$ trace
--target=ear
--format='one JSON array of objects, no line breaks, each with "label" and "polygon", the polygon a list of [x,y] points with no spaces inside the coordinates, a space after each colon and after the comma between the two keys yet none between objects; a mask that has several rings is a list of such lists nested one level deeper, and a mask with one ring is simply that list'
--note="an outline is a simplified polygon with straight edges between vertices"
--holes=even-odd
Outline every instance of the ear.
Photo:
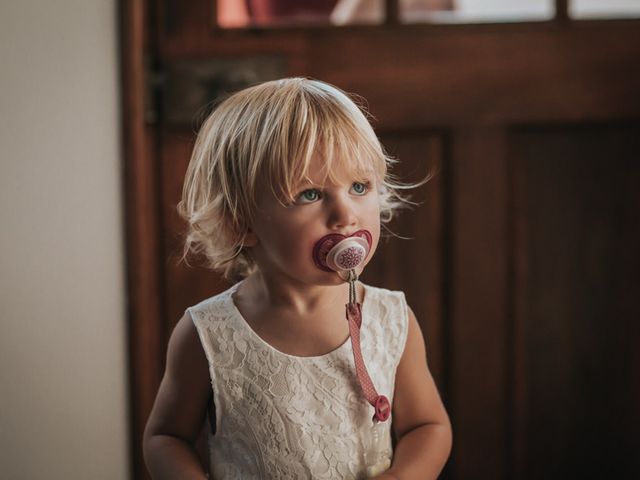
[{"label": "ear", "polygon": [[249,228],[247,232],[245,235],[243,242],[243,247],[253,247],[257,245],[258,241],[258,239],[255,233],[250,229]]}]

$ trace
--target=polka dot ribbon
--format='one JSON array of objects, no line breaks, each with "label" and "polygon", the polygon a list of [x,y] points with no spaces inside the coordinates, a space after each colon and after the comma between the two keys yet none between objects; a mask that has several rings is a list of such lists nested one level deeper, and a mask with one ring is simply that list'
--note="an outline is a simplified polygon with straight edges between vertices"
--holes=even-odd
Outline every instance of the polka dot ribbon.
[{"label": "polka dot ribbon", "polygon": [[378,394],[368,373],[365,365],[361,350],[360,337],[360,330],[362,321],[361,304],[354,302],[349,302],[346,306],[346,317],[348,322],[357,377],[365,397],[369,403],[373,406],[375,412],[373,418],[373,422],[384,422],[389,418],[391,411],[390,402],[386,396]]}]

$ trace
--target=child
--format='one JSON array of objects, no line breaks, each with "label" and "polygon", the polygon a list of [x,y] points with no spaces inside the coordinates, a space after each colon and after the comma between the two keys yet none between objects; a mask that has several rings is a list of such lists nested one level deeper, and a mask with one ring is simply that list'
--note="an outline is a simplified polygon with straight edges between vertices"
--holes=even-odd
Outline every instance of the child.
[{"label": "child", "polygon": [[[403,294],[362,284],[356,281],[378,245],[381,223],[389,221],[402,200],[386,169],[390,163],[362,111],[341,90],[320,81],[292,78],[259,84],[228,97],[207,119],[200,132],[186,176],[180,212],[190,225],[184,252],[204,252],[211,267],[230,279],[241,279],[227,291],[188,308],[169,340],[166,371],[143,436],[145,460],[154,479],[207,479],[193,447],[209,410],[214,432],[209,439],[211,476],[216,479],[436,479],[450,453],[452,438],[449,420],[427,366],[423,337]],[[391,419],[398,444],[391,452]]]}]

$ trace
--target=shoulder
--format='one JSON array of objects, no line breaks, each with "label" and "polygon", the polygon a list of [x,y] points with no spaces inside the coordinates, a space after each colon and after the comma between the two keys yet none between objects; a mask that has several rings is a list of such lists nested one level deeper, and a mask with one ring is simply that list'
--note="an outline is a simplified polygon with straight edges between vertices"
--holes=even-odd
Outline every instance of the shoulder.
[{"label": "shoulder", "polygon": [[409,331],[410,317],[413,314],[407,304],[405,296],[402,291],[396,291],[383,288],[365,285],[364,309],[367,315],[370,315],[377,320],[372,326],[376,332],[375,335],[382,339],[385,343],[385,348],[393,358],[393,364],[397,365],[404,350]]},{"label": "shoulder", "polygon": [[391,290],[366,284],[363,284],[365,293],[364,299],[366,303],[368,301],[371,303],[380,304],[384,306],[392,306],[402,309],[400,310],[406,309],[406,301],[404,293],[400,291]]},{"label": "shoulder", "polygon": [[227,316],[233,309],[232,295],[238,287],[239,283],[233,285],[226,290],[203,300],[196,304],[187,308],[186,311],[191,317],[194,324],[198,327],[212,317],[219,316]]},{"label": "shoulder", "polygon": [[364,297],[364,301],[368,308],[381,318],[391,318],[405,327],[408,319],[409,311],[404,292],[400,291],[391,290],[379,287],[363,284],[365,293]]}]

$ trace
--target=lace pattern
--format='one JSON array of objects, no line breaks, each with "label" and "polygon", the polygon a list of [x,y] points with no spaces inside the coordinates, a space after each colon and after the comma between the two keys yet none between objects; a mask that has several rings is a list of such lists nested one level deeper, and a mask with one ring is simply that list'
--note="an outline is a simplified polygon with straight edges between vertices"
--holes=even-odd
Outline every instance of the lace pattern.
[{"label": "lace pattern", "polygon": [[[297,357],[280,352],[265,342],[250,328],[233,303],[232,296],[239,284],[188,309],[196,327],[208,361],[216,409],[216,434],[209,438],[212,476],[216,480],[239,479],[336,479],[366,479],[365,447],[367,436],[371,433],[373,409],[363,397],[356,376],[350,340],[326,355],[315,357]],[[392,403],[396,369],[404,348],[407,332],[407,306],[402,292],[395,292],[365,285],[361,338],[363,355],[371,377],[379,393],[387,396]],[[391,449],[390,423],[383,424],[383,434],[390,453]]]}]

